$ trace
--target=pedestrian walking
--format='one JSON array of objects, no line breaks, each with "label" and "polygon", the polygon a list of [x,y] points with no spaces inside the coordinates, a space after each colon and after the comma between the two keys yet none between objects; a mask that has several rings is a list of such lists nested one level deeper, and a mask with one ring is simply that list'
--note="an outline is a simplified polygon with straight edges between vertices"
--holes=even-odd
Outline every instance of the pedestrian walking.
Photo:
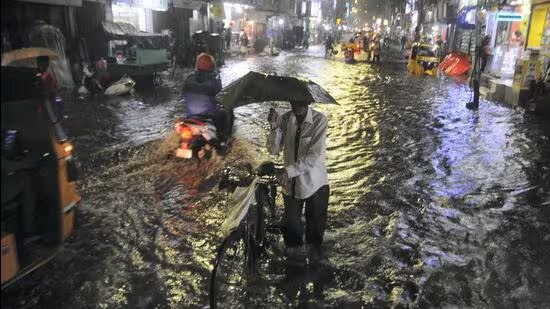
[{"label": "pedestrian walking", "polygon": [[231,26],[230,26],[226,28],[225,33],[226,49],[229,50],[230,50],[231,44],[232,35],[232,31]]},{"label": "pedestrian walking", "polygon": [[283,219],[284,229],[283,235],[288,258],[295,260],[306,254],[303,244],[304,228],[302,222],[302,211],[305,204],[305,236],[308,252],[313,260],[319,261],[322,257],[321,247],[326,226],[329,194],[328,176],[325,164],[328,121],[325,115],[309,107],[309,102],[291,102],[292,110],[280,116],[273,108],[269,113],[268,118],[271,128],[267,143],[267,148],[271,154],[278,154],[282,149],[284,161],[284,167],[277,175],[279,182],[282,186],[284,199],[284,215]]},{"label": "pedestrian walking", "polygon": [[481,72],[485,72],[485,69],[489,59],[492,55],[492,52],[490,46],[489,47],[490,41],[490,35],[489,37],[488,35],[483,38],[482,43],[480,54],[481,56]]},{"label": "pedestrian walking", "polygon": [[372,61],[377,63],[380,62],[380,52],[381,46],[380,39],[377,35],[373,40],[371,44],[372,60]]},{"label": "pedestrian walking", "polygon": [[248,49],[249,41],[248,37],[244,29],[241,29],[240,36],[239,34],[239,39],[241,51],[240,51],[242,55],[244,55],[248,53]]},{"label": "pedestrian walking", "polygon": [[326,58],[331,57],[334,53],[334,42],[331,36],[332,35],[328,35],[326,40],[325,43],[325,56]]},{"label": "pedestrian walking", "polygon": [[406,44],[407,43],[407,39],[406,35],[403,35],[401,39],[401,51],[405,50]]},{"label": "pedestrian walking", "polygon": [[365,36],[363,38],[363,51],[368,54],[370,53],[370,39],[368,35],[366,33]]}]

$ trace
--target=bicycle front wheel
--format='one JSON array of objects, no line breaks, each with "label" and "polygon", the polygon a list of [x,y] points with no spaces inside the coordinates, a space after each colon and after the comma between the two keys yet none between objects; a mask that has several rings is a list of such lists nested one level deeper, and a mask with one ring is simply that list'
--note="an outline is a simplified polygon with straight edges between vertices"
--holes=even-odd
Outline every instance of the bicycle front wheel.
[{"label": "bicycle front wheel", "polygon": [[252,236],[245,229],[241,228],[228,236],[222,243],[218,251],[210,280],[210,293],[209,298],[210,304],[210,308],[238,308],[243,307],[243,302],[247,297],[247,292],[246,288],[249,281],[254,277],[255,269],[255,256]]}]

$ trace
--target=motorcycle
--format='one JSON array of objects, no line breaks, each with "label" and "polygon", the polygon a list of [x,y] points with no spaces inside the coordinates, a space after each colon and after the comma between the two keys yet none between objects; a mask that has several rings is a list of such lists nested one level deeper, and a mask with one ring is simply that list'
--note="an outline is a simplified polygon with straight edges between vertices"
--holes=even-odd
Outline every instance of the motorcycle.
[{"label": "motorcycle", "polygon": [[179,117],[176,121],[174,127],[177,134],[179,135],[180,139],[179,145],[175,152],[175,157],[186,159],[196,158],[200,160],[205,159],[210,159],[214,151],[218,153],[223,153],[225,150],[218,138],[217,130],[213,119],[207,116],[194,116],[189,118]]},{"label": "motorcycle", "polygon": [[99,81],[97,74],[95,70],[90,68],[87,64],[83,64],[83,74],[80,88],[78,89],[78,93],[81,94],[95,93],[99,93],[103,91],[103,87]]},{"label": "motorcycle", "polygon": [[354,52],[355,52],[353,48],[349,47],[348,47],[344,49],[344,59],[345,63],[350,64],[355,63]]}]

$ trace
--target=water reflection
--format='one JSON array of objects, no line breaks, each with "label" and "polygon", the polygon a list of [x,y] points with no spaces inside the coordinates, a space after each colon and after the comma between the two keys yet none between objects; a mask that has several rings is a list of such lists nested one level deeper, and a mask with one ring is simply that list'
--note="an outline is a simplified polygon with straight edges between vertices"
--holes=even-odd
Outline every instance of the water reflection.
[{"label": "water reflection", "polygon": [[[316,307],[338,308],[443,307],[503,308],[518,307],[528,308],[545,307],[550,301],[548,294],[550,268],[547,258],[550,249],[550,129],[547,123],[523,114],[513,108],[486,102],[475,113],[464,108],[471,95],[467,88],[444,79],[410,77],[398,66],[345,65],[342,61],[322,59],[322,51],[311,48],[308,58],[303,54],[288,54],[270,58],[250,58],[243,61],[232,61],[221,71],[224,85],[252,70],[305,75],[327,89],[339,101],[340,107],[314,105],[329,117],[327,156],[331,193],[325,250],[329,263],[323,267],[293,269],[279,256],[267,262],[263,280],[249,290],[252,296],[240,305],[247,308]],[[31,286],[21,287],[21,294],[55,307],[83,308],[87,306],[136,308],[141,306],[162,308],[203,307],[207,304],[207,285],[216,246],[221,241],[218,229],[228,209],[224,194],[215,188],[216,173],[226,164],[261,161],[269,158],[264,149],[267,112],[272,105],[281,112],[289,107],[283,103],[262,103],[236,109],[237,142],[228,158],[201,165],[169,161],[158,155],[162,142],[154,143],[150,148],[133,150],[100,162],[108,165],[83,181],[84,221],[63,259],[47,273],[50,281],[38,276],[36,282],[49,281],[36,292]],[[94,109],[105,112],[96,117],[82,117],[91,128],[96,120],[107,132],[82,130],[77,142],[98,150],[106,138],[108,146],[129,140],[161,136],[162,127],[169,127],[179,108],[174,98],[175,85],[161,101],[143,98],[144,109],[131,102],[82,106],[89,115]],[[66,286],[62,276],[68,268],[78,275]],[[60,263],[76,260],[93,266],[88,269]],[[57,302],[47,295],[59,290],[68,290]],[[22,295],[5,307],[33,307],[21,303]]]}]

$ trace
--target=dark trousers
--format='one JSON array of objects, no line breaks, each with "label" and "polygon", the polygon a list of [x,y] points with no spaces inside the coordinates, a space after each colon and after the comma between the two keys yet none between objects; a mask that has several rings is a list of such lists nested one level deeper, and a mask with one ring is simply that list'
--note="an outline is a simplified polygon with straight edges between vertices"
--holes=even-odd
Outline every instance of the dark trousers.
[{"label": "dark trousers", "polygon": [[306,199],[296,199],[290,196],[284,195],[284,204],[285,208],[283,220],[284,228],[284,241],[287,246],[298,246],[303,244],[303,238],[304,228],[302,222],[302,210],[305,202],[306,226],[305,232],[306,236],[306,243],[316,246],[321,246],[323,239],[323,235],[326,227],[329,192],[329,186],[325,185],[320,188],[310,197]]},{"label": "dark trousers", "polygon": [[218,109],[214,115],[212,115],[217,132],[219,136],[218,137],[221,142],[225,142],[230,137],[232,133],[233,123],[233,112],[222,109]]},{"label": "dark trousers", "polygon": [[488,57],[484,56],[482,56],[481,59],[481,72],[485,72],[485,69],[488,61]]}]

